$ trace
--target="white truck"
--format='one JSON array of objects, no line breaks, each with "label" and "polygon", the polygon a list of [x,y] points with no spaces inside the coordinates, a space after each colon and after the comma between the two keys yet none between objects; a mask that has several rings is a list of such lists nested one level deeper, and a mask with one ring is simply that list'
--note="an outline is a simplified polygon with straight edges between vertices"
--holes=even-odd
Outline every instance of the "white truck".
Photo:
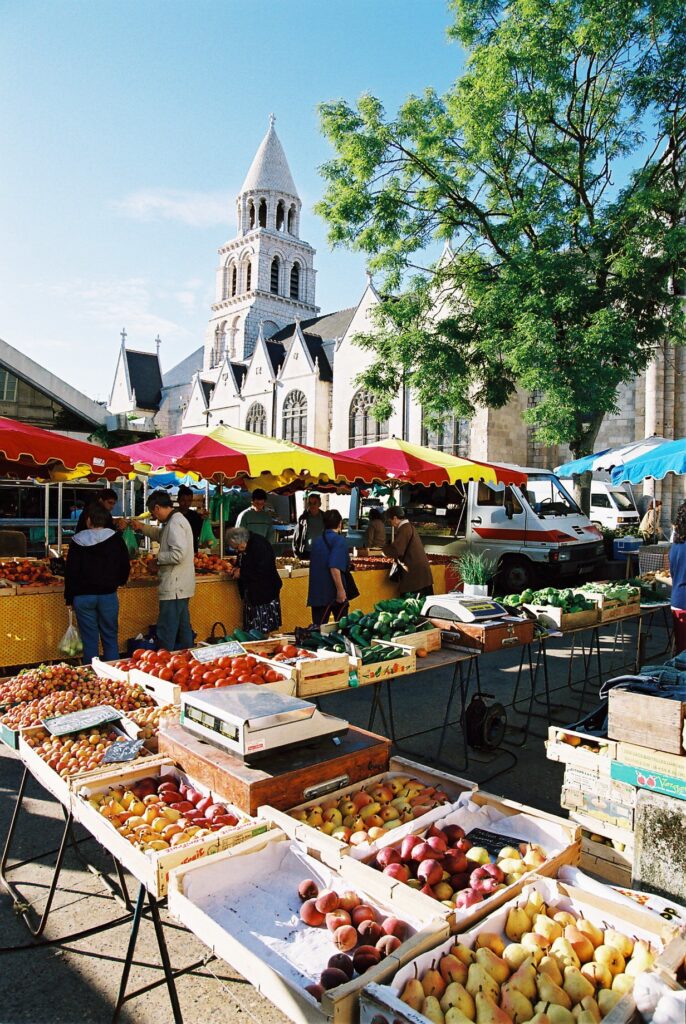
[{"label": "white truck", "polygon": [[482,552],[498,564],[499,588],[507,592],[522,590],[533,583],[537,574],[553,581],[591,574],[603,565],[605,558],[604,542],[599,529],[586,518],[570,494],[552,472],[526,467],[527,486],[493,486],[473,481],[465,486],[461,496],[457,488],[404,488],[403,498],[409,518],[421,536],[428,553],[456,556],[467,548]]},{"label": "white truck", "polygon": [[[590,510],[590,519],[594,524],[613,530],[624,527],[638,526],[640,518],[632,496],[622,486],[614,486],[608,481],[594,479],[591,483]],[[573,491],[573,481],[562,478],[561,482],[566,489]]]}]

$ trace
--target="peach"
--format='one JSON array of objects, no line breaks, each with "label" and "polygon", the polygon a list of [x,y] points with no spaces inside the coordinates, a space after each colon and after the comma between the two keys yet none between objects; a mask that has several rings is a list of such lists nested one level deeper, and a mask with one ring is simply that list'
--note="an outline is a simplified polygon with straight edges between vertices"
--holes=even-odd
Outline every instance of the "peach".
[{"label": "peach", "polygon": [[339,908],[348,912],[349,913],[360,905],[361,901],[359,896],[353,891],[348,890],[339,897]]},{"label": "peach", "polygon": [[324,915],[330,912],[337,910],[339,906],[339,897],[337,893],[331,890],[323,890],[316,899],[316,906],[318,911]]},{"label": "peach", "polygon": [[352,910],[351,917],[352,923],[357,929],[364,920],[376,921],[376,911],[370,906],[366,904],[361,904]]},{"label": "peach", "polygon": [[383,921],[381,926],[384,933],[388,935],[397,937],[401,941],[405,938],[408,930],[408,925],[402,920],[395,917],[388,917]]},{"label": "peach", "polygon": [[298,885],[298,893],[302,901],[316,899],[319,894],[319,890],[317,884],[311,879],[305,879]]},{"label": "peach", "polygon": [[317,907],[315,899],[307,899],[302,905],[300,909],[300,917],[305,923],[311,926],[320,926],[325,921],[325,914],[319,911]]},{"label": "peach", "polygon": [[375,945],[384,933],[381,926],[377,922],[370,920],[363,920],[357,928],[360,940],[363,945]]},{"label": "peach", "polygon": [[327,927],[330,931],[335,932],[340,927],[351,924],[350,914],[346,911],[341,909],[337,909],[326,914],[325,921]]},{"label": "peach", "polygon": [[401,944],[401,940],[394,935],[385,934],[376,942],[376,947],[381,953],[382,957],[386,957],[395,951]]},{"label": "peach", "polygon": [[382,957],[382,951],[373,946],[364,945],[358,948],[353,955],[353,965],[355,970],[358,974],[362,974],[370,968],[379,963]]},{"label": "peach", "polygon": [[325,991],[339,986],[348,982],[348,977],[342,970],[335,968],[326,968],[322,973],[320,979],[320,984]]},{"label": "peach", "polygon": [[353,963],[351,957],[344,953],[337,953],[332,956],[327,963],[327,967],[342,970],[350,980],[352,978],[354,971]]},{"label": "peach", "polygon": [[350,925],[344,925],[333,932],[333,942],[339,951],[344,952],[354,949],[358,941],[358,934],[355,928]]}]

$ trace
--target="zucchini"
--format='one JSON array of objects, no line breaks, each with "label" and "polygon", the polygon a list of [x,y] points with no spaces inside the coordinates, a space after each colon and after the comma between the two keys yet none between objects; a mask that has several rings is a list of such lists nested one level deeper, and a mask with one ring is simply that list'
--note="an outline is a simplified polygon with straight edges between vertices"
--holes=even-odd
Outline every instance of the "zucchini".
[{"label": "zucchini", "polygon": [[251,641],[253,639],[250,634],[246,631],[241,629],[234,630],[233,638],[239,642],[243,643]]}]

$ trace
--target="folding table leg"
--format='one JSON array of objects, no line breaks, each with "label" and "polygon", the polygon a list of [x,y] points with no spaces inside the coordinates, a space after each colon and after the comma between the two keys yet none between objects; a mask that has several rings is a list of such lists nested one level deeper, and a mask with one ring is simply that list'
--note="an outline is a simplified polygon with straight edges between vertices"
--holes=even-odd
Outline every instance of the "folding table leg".
[{"label": "folding table leg", "polygon": [[142,915],[145,901],[146,891],[145,886],[141,884],[139,890],[132,921],[128,945],[121,978],[117,1001],[112,1019],[112,1024],[116,1024],[126,997],[126,991]]},{"label": "folding table leg", "polygon": [[468,755],[468,749],[464,725],[465,721],[466,689],[464,676],[462,668],[463,662],[456,662],[454,668],[453,675],[445,712],[445,716],[441,731],[439,743],[436,754],[436,761],[440,763],[448,724],[450,717],[450,712],[457,684],[459,683],[460,697],[460,716],[459,720],[464,754],[464,765],[454,766],[457,770],[466,770],[469,764]]}]

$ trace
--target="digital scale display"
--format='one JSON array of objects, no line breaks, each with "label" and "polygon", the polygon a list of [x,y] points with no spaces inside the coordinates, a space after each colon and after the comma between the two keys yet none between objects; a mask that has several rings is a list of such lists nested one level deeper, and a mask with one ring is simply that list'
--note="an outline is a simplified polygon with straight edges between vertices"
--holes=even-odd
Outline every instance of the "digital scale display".
[{"label": "digital scale display", "polygon": [[233,725],[222,719],[199,709],[191,705],[184,705],[184,718],[194,722],[220,735],[233,742],[237,742],[239,738],[239,730],[237,726]]}]

